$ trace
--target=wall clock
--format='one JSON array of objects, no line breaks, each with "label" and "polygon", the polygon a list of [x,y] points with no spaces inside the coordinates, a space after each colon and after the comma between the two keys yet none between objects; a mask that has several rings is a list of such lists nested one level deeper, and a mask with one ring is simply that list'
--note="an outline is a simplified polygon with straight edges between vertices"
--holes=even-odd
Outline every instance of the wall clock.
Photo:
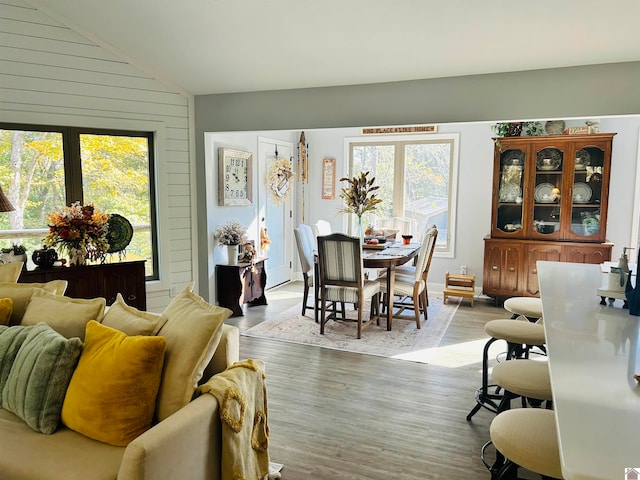
[{"label": "wall clock", "polygon": [[218,204],[221,206],[241,206],[252,205],[252,153],[226,148],[218,148]]}]

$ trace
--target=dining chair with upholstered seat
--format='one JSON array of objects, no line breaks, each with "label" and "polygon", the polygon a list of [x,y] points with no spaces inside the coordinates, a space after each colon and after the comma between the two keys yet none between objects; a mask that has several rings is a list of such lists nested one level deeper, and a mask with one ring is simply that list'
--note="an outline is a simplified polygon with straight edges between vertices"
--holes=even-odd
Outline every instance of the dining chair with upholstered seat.
[{"label": "dining chair with upholstered seat", "polygon": [[[427,286],[427,282],[428,272],[438,232],[437,228],[434,224],[430,229],[427,230],[422,241],[416,265],[403,273],[401,269],[396,269],[393,292],[387,292],[386,278],[380,282],[380,288],[386,300],[388,295],[392,295],[402,297],[399,301],[394,303],[394,312],[392,312],[394,318],[401,318],[408,319],[399,315],[406,309],[413,310],[417,328],[421,328],[420,319],[421,312],[426,322],[428,317],[427,310],[428,303]],[[387,301],[384,305],[388,305]]]},{"label": "dining chair with upholstered seat", "polygon": [[313,232],[314,230],[315,237],[322,236],[330,235],[332,233],[332,229],[331,225],[328,221],[324,220],[318,220],[313,226]]},{"label": "dining chair with upholstered seat", "polygon": [[303,278],[304,286],[302,308],[302,315],[305,315],[306,309],[316,307],[308,305],[309,292],[310,288],[314,286],[314,255],[315,241],[312,229],[309,225],[301,224],[294,231],[295,239],[300,261]]},{"label": "dining chair with upholstered seat", "polygon": [[[372,323],[375,311],[377,318],[378,325],[380,316],[379,299],[380,285],[378,281],[366,281],[363,272],[362,247],[360,239],[342,234],[337,233],[318,237],[318,258],[321,312],[320,325],[320,333],[324,335],[325,325],[330,320],[347,320],[344,309],[342,309],[342,316],[338,317],[336,303],[353,303],[357,310],[357,339],[361,338],[362,330]],[[365,301],[371,298],[371,308],[368,320],[363,320]],[[327,309],[327,301],[334,307],[330,310]]]}]

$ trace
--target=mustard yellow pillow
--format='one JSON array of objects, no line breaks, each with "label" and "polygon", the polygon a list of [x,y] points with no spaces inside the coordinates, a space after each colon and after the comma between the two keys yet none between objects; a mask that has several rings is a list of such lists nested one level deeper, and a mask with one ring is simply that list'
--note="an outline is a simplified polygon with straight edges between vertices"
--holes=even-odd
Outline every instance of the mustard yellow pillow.
[{"label": "mustard yellow pillow", "polygon": [[57,295],[63,295],[66,290],[68,283],[66,280],[54,280],[46,283],[24,283],[0,282],[0,298],[11,298],[13,302],[13,311],[11,315],[10,325],[20,325],[28,302],[34,291],[45,291]]},{"label": "mustard yellow pillow", "polygon": [[23,262],[12,262],[10,263],[0,264],[0,282],[8,282],[15,283],[17,282],[22,271],[23,266]]},{"label": "mustard yellow pillow", "polygon": [[0,325],[9,325],[11,319],[11,315],[13,311],[13,302],[11,298],[0,298]]},{"label": "mustard yellow pillow", "polygon": [[48,324],[56,331],[67,338],[77,337],[84,341],[86,324],[91,320],[102,321],[106,304],[106,300],[100,297],[89,299],[72,298],[41,291],[34,291],[26,307],[22,320],[21,325],[35,325],[41,322]]},{"label": "mustard yellow pillow", "polygon": [[139,310],[131,306],[127,305],[120,293],[118,293],[115,301],[107,310],[101,323],[106,326],[119,330],[128,335],[156,335],[166,321],[166,317],[163,315]]},{"label": "mustard yellow pillow", "polygon": [[162,380],[157,402],[156,415],[159,421],[163,420],[190,402],[206,367],[215,352],[222,334],[221,324],[233,313],[228,309],[212,305],[191,291],[192,284],[176,296],[162,313],[167,317],[167,321],[157,334],[167,338],[167,350]]},{"label": "mustard yellow pillow", "polygon": [[77,366],[69,384],[62,408],[62,421],[67,427],[93,439],[116,446],[125,446],[149,428],[153,419],[156,397],[160,382],[166,346],[166,338],[158,336],[130,336],[94,321],[87,323],[84,347]]}]

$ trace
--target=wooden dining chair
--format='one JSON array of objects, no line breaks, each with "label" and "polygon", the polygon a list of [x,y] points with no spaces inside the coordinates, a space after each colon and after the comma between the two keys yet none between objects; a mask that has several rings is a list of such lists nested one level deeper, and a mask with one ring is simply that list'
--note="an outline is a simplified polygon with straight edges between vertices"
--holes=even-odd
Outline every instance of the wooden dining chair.
[{"label": "wooden dining chair", "polygon": [[[406,309],[413,310],[417,328],[421,328],[420,319],[420,314],[422,313],[426,322],[428,317],[427,308],[428,304],[427,283],[428,272],[435,247],[438,231],[436,226],[432,225],[425,233],[415,266],[401,267],[395,270],[395,279],[393,292],[387,292],[386,280],[381,280],[380,285],[381,291],[385,299],[391,294],[401,298],[393,304],[395,310],[397,307],[397,312],[392,312],[394,318],[406,319],[409,317],[402,317],[401,314]],[[388,301],[385,301],[385,305],[388,305]]]},{"label": "wooden dining chair", "polygon": [[[336,309],[336,303],[353,303],[357,309],[357,339],[361,338],[362,330],[373,322],[374,312],[377,316],[376,320],[378,324],[380,316],[379,299],[380,286],[378,281],[366,281],[363,272],[362,249],[360,239],[338,233],[318,237],[318,259],[321,309],[320,328],[320,333],[324,335],[325,325],[330,320],[347,320],[344,308],[340,318]],[[371,298],[371,308],[368,320],[363,320],[365,301]],[[327,307],[327,301],[333,305],[331,311]]]}]

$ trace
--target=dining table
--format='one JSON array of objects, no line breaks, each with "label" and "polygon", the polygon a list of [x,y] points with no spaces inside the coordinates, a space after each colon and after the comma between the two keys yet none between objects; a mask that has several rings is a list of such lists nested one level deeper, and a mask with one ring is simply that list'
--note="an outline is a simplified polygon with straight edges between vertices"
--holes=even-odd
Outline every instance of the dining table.
[{"label": "dining table", "polygon": [[[387,243],[375,246],[367,245],[363,245],[363,264],[364,268],[375,269],[383,269],[385,272],[385,277],[387,292],[393,292],[395,280],[395,267],[405,264],[417,256],[421,246],[421,242],[413,242],[406,244],[403,242],[387,242]],[[314,270],[315,281],[314,284],[314,310],[316,321],[318,321],[319,278],[317,264],[317,260]],[[393,320],[393,295],[388,295],[388,300],[386,324],[387,331],[391,331]]]},{"label": "dining table", "polygon": [[597,292],[605,282],[601,266],[563,262],[538,261],[537,265],[554,409],[563,477],[567,480],[607,480],[625,477],[625,472],[640,465],[640,370],[640,317],[631,315],[620,299],[609,305],[601,305]]}]

